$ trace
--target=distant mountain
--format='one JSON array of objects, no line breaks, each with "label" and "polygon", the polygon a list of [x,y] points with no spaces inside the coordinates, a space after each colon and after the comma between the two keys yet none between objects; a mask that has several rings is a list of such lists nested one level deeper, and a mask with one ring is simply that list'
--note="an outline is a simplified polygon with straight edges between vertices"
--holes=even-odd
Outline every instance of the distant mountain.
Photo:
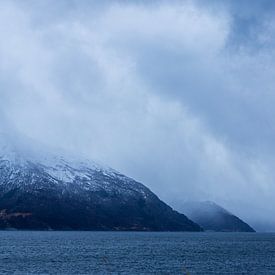
[{"label": "distant mountain", "polygon": [[43,146],[34,146],[28,147],[31,142],[25,142],[19,145],[16,137],[8,137],[0,133],[0,228],[32,229],[75,230],[134,230],[175,231],[202,231],[200,227],[185,216],[175,211],[163,202],[145,186],[126,176],[112,169],[89,160],[83,160],[63,154],[46,152]]},{"label": "distant mountain", "polygon": [[205,230],[213,231],[236,232],[255,232],[255,230],[246,223],[239,218],[223,208],[213,202],[207,201],[202,202],[188,202],[183,205],[184,213],[191,219],[197,223]]}]

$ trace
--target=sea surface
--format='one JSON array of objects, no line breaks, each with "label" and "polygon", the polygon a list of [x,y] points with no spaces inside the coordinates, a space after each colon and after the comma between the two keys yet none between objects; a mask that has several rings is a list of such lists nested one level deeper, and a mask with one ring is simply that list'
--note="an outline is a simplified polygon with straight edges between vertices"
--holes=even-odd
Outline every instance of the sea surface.
[{"label": "sea surface", "polygon": [[275,274],[275,234],[245,233],[177,233],[165,232],[161,233],[149,232],[54,232],[20,231],[0,231],[0,274],[258,274]]}]

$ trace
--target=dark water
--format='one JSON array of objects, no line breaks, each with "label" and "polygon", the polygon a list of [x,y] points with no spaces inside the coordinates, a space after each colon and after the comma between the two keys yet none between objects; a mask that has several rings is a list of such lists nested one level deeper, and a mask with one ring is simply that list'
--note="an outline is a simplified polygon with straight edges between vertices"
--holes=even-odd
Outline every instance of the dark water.
[{"label": "dark water", "polygon": [[0,274],[107,274],[111,273],[116,274],[275,274],[275,234],[241,233],[143,233],[117,232],[33,232],[11,231],[0,231]]}]

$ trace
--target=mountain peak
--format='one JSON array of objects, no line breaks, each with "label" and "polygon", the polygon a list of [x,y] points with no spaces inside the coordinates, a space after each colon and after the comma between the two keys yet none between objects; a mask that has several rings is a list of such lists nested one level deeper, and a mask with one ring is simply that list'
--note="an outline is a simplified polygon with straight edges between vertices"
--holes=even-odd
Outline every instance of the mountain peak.
[{"label": "mountain peak", "polygon": [[[193,231],[201,231],[200,227],[185,216],[173,210],[142,184],[108,167],[89,160],[73,156],[69,154],[52,151],[34,142],[14,136],[10,137],[3,133],[0,138],[0,211],[4,211],[5,215],[0,216],[0,228],[13,227],[27,229],[45,229],[49,228],[56,229],[109,230],[146,230]],[[17,213],[29,213],[22,216]]]}]

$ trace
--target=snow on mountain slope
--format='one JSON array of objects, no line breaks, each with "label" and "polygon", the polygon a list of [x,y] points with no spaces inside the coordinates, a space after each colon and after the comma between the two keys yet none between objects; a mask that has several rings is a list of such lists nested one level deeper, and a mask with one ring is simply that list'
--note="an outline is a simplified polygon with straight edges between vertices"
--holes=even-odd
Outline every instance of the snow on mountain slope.
[{"label": "snow on mountain slope", "polygon": [[0,228],[12,227],[26,229],[61,229],[104,230],[161,230],[184,231],[201,231],[200,227],[185,216],[173,210],[142,184],[106,166],[93,161],[79,158],[60,151],[54,153],[33,141],[12,136],[0,133],[0,214]]},{"label": "snow on mountain slope", "polygon": [[[1,133],[0,136],[0,170],[6,173],[1,173],[2,179],[0,184],[4,185],[6,183],[20,186],[26,177],[29,179],[28,184],[36,183],[35,178],[38,172],[41,177],[49,179],[57,184],[68,185],[73,183],[77,183],[83,186],[85,189],[98,190],[102,189],[107,190],[112,186],[107,179],[110,178],[115,178],[120,180],[120,185],[113,186],[117,189],[122,189],[126,192],[127,191],[133,190],[141,192],[145,195],[142,184],[137,184],[131,179],[108,167],[90,160],[81,158],[62,152],[62,155],[53,154],[41,146],[39,146],[33,142],[32,146],[27,145],[25,141],[20,143],[13,138]],[[100,174],[107,180],[100,182],[97,181],[95,175]]]}]

